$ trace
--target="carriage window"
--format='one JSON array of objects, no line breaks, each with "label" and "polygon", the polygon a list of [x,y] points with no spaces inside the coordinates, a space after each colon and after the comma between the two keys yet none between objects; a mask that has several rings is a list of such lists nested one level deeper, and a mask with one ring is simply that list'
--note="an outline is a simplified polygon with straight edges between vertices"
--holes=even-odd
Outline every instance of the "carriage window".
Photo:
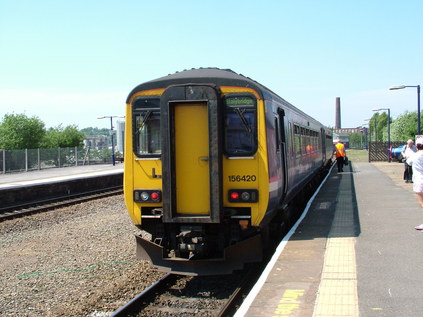
[{"label": "carriage window", "polygon": [[134,131],[134,150],[136,154],[141,156],[146,155],[160,155],[161,153],[160,119],[160,99],[138,99],[133,103]]},{"label": "carriage window", "polygon": [[294,152],[296,157],[300,157],[302,153],[301,150],[301,129],[299,126],[295,125],[294,126]]},{"label": "carriage window", "polygon": [[226,155],[238,156],[253,155],[257,150],[257,115],[255,98],[244,96],[233,96],[225,98],[225,105],[226,103],[224,118],[224,150]]}]

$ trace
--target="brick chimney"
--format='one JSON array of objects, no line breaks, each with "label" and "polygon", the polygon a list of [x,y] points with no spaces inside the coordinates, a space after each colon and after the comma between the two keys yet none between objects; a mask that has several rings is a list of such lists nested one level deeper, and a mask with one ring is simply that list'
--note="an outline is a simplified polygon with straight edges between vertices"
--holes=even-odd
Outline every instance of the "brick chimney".
[{"label": "brick chimney", "polygon": [[341,116],[340,101],[340,97],[336,97],[336,105],[335,122],[335,129],[341,129]]}]

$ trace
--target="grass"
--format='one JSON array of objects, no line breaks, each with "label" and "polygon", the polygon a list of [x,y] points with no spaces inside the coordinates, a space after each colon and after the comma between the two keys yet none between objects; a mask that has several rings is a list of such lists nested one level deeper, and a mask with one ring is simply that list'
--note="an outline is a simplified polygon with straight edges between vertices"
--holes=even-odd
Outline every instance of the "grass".
[{"label": "grass", "polygon": [[368,162],[369,159],[368,152],[367,150],[349,149],[347,149],[347,155],[349,160],[355,162]]}]

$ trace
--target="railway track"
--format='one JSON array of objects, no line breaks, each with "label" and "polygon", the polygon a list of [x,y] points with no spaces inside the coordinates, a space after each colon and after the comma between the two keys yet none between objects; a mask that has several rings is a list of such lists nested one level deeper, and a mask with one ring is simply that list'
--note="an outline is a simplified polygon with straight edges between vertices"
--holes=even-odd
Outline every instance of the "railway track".
[{"label": "railway track", "polygon": [[217,317],[232,316],[250,289],[257,279],[261,270],[257,265],[253,265],[249,268],[235,273],[229,276],[188,277],[171,274],[167,274],[135,297],[125,305],[113,313],[111,317],[136,316],[211,316]]},{"label": "railway track", "polygon": [[123,190],[122,186],[115,186],[111,187],[70,195],[41,200],[33,202],[9,206],[4,208],[0,208],[0,221],[2,221],[13,218],[26,216],[32,214],[43,212],[49,210],[63,207],[88,201],[109,196],[122,194]]}]

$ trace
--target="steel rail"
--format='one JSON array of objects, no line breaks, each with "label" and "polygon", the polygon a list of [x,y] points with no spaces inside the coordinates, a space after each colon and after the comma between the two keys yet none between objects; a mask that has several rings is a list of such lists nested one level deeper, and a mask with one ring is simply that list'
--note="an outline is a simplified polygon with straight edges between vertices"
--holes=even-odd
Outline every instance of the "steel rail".
[{"label": "steel rail", "polygon": [[[176,280],[179,276],[169,273],[155,282],[136,296],[123,306],[114,312],[110,317],[138,316],[142,315],[142,309],[147,306],[163,293],[168,290],[167,287]],[[216,309],[216,316],[221,317],[233,316],[236,311],[238,306],[241,305],[243,299],[242,297],[247,295],[247,294],[257,279],[263,267],[259,267],[255,264],[246,273],[239,286],[236,287],[225,303],[220,308]],[[199,314],[201,314],[201,309],[199,309]]]},{"label": "steel rail", "polygon": [[126,316],[130,313],[135,311],[139,311],[139,307],[142,303],[146,302],[149,297],[154,297],[155,293],[157,293],[162,288],[163,288],[170,283],[176,278],[176,275],[169,273],[167,274],[155,282],[140,293],[123,306],[114,312],[110,317],[121,317]]},{"label": "steel rail", "polygon": [[0,209],[0,221],[17,217],[25,216],[25,215],[37,213],[44,211],[71,205],[109,196],[121,194],[124,192],[122,186],[114,186],[112,187],[89,191],[81,193],[68,195],[41,200],[23,204],[19,204],[6,207]]}]

